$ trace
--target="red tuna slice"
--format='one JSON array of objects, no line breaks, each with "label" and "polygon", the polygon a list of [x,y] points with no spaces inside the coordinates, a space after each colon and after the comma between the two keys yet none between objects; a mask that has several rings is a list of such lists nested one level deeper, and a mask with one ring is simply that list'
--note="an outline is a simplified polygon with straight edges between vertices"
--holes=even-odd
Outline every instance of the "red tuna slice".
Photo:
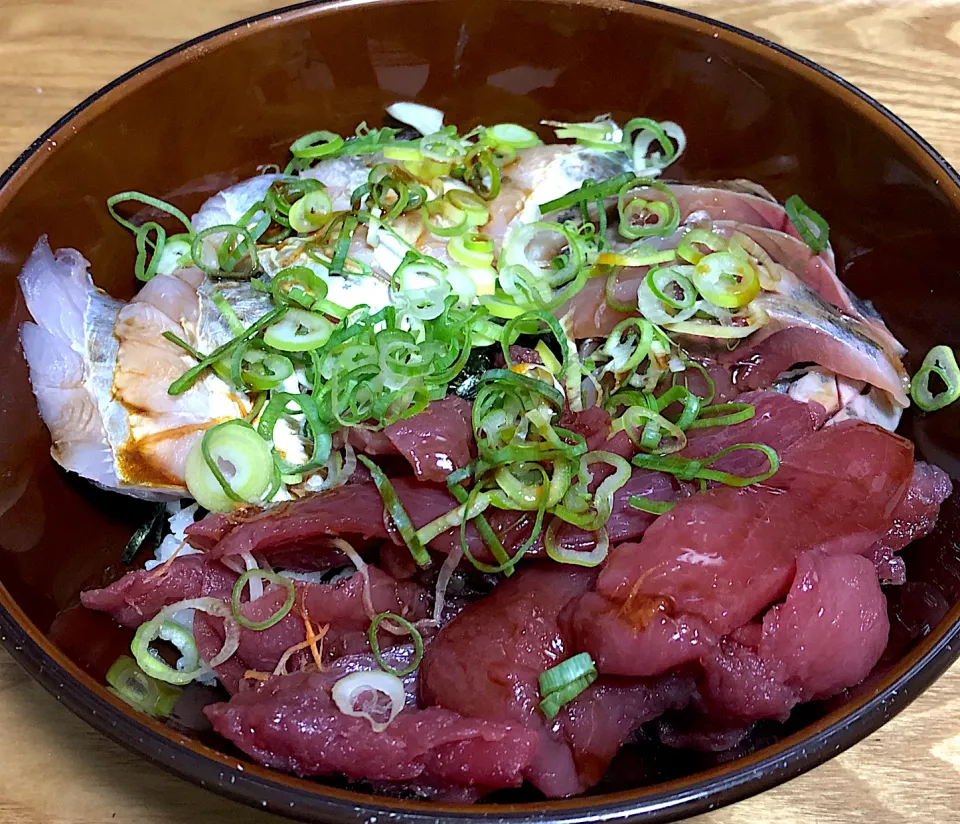
[{"label": "red tuna slice", "polygon": [[[369,650],[367,634],[371,616],[364,604],[362,576],[356,574],[332,584],[295,582],[296,597],[294,609],[272,627],[259,631],[241,627],[239,647],[235,657],[219,675],[231,693],[237,688],[234,678],[237,663],[242,662],[242,671],[273,672],[285,651],[307,639],[302,615],[308,615],[315,630],[325,625],[329,627],[323,642],[325,660]],[[414,621],[426,616],[426,594],[422,587],[412,582],[398,582],[376,567],[368,566],[373,613],[392,612]],[[195,617],[198,645],[205,661],[220,651],[223,640],[223,620],[199,614]],[[277,612],[287,596],[287,589],[272,584],[257,601],[243,604],[241,610],[250,622],[262,622]],[[287,664],[292,671],[298,664],[309,660],[309,653],[304,651]],[[382,633],[381,644],[385,647],[404,638]]]},{"label": "red tuna slice", "polygon": [[420,782],[495,789],[519,785],[534,756],[538,736],[521,724],[465,718],[452,711],[438,708],[404,709],[384,731],[375,733],[366,719],[347,716],[339,711],[328,692],[328,679],[321,673],[304,673],[274,678],[264,684],[240,692],[227,703],[216,704],[204,709],[215,730],[263,765],[299,775],[325,776],[342,775],[350,779],[398,782]]},{"label": "red tuna slice", "polygon": [[570,606],[564,618],[564,625],[571,637],[576,639],[577,648],[589,651],[600,671],[608,674],[640,677],[656,675],[700,658],[716,643],[716,637],[704,620],[695,616],[673,616],[667,613],[668,605],[664,599],[650,598],[641,602],[631,601],[629,611],[593,592],[588,592]]},{"label": "red tuna slice", "polygon": [[800,699],[796,690],[785,683],[785,672],[782,662],[764,660],[754,648],[737,642],[729,637],[722,639],[718,647],[702,659],[702,673],[698,687],[701,711],[713,721],[741,724],[765,718],[785,720]]},{"label": "red tuna slice", "polygon": [[889,629],[886,600],[880,588],[873,563],[858,555],[830,556],[818,551],[802,553],[797,560],[797,573],[785,603],[770,610],[764,618],[759,654],[766,661],[782,665],[785,683],[793,687],[804,701],[829,697],[862,681],[875,666],[887,644]]},{"label": "red tuna slice", "polygon": [[385,540],[388,536],[383,519],[382,500],[374,484],[352,484],[258,512],[227,516],[215,513],[186,528],[188,540],[192,546],[214,552],[218,556],[257,551],[267,554],[274,549],[290,552],[295,547],[329,555],[329,566],[344,565],[346,557],[324,540],[330,536],[338,536],[350,541]]},{"label": "red tuna slice", "polygon": [[616,604],[640,596],[670,597],[676,612],[698,615],[706,619],[717,634],[724,635],[745,623],[786,592],[793,575],[796,557],[806,549],[827,545],[853,552],[866,550],[889,530],[893,509],[904,493],[913,471],[912,443],[867,423],[851,422],[828,427],[800,440],[782,454],[779,472],[766,483],[744,488],[718,487],[684,500],[647,530],[641,544],[623,544],[613,550],[599,579],[597,591]]},{"label": "red tuna slice", "polygon": [[558,420],[557,425],[584,437],[588,451],[604,449],[611,432],[611,418],[608,412],[599,406],[593,406],[579,412],[572,412],[565,409]]},{"label": "red tuna slice", "polygon": [[[780,453],[822,426],[827,415],[820,404],[799,402],[784,394],[770,391],[756,391],[737,396],[736,402],[753,405],[754,416],[738,424],[695,429],[688,431],[688,445],[678,455],[692,459],[706,459],[733,445],[755,443],[766,445]],[[737,450],[711,464],[710,468],[746,477],[762,473],[768,469],[768,459],[757,450]]]},{"label": "red tuna slice", "polygon": [[[314,495],[266,510],[241,516],[232,516],[229,529],[224,529],[224,516],[212,515],[187,528],[188,537],[192,545],[204,547],[215,557],[257,552],[277,567],[314,570],[346,565],[350,561],[338,550],[329,544],[329,537],[341,537],[360,549],[374,541],[399,540],[386,525],[381,495],[372,483],[356,483]],[[459,506],[455,498],[443,487],[418,481],[411,477],[391,478],[392,485],[411,520],[418,529]],[[519,547],[530,534],[534,520],[525,513],[490,510],[486,516],[506,547]],[[459,528],[440,534],[429,546],[445,554],[460,546]],[[467,530],[468,545],[476,557],[489,562],[492,558],[472,524]]]},{"label": "red tuna slice", "polygon": [[632,732],[640,726],[670,710],[681,709],[688,704],[695,691],[694,681],[691,677],[672,675],[646,681],[611,678],[601,678],[563,708],[560,715],[562,736],[570,745],[581,782],[586,787],[594,786],[600,781],[613,758]]},{"label": "red tuna slice", "polygon": [[408,460],[419,480],[443,483],[450,472],[467,465],[475,456],[475,447],[471,419],[471,404],[455,395],[440,400],[431,402],[424,411],[408,419],[401,420],[385,428],[384,433],[399,453]]},{"label": "red tuna slice", "polygon": [[935,526],[940,506],[953,490],[949,476],[937,467],[918,461],[914,468],[914,474],[907,492],[898,504],[893,516],[893,525],[888,533],[863,554],[874,563],[881,581],[901,586],[906,580],[906,564],[896,553],[902,548],[929,533]]},{"label": "red tuna slice", "polygon": [[425,652],[420,674],[421,698],[425,704],[444,707],[468,717],[522,723],[539,732],[540,742],[535,760],[528,768],[526,777],[551,798],[569,795],[583,790],[569,748],[547,729],[538,709],[539,696],[538,676],[545,670],[555,666],[571,654],[558,627],[559,613],[572,599],[584,593],[595,581],[593,571],[547,563],[531,563],[497,585],[490,595],[467,606],[439,632]]},{"label": "red tuna slice", "polygon": [[[208,516],[213,522],[207,527],[206,518],[187,528],[186,532],[192,545],[208,548],[216,556],[238,554],[242,552],[260,552],[269,559],[273,552],[289,553],[302,548],[329,560],[328,566],[341,566],[347,562],[343,554],[329,545],[327,539],[334,536],[343,538],[350,542],[366,543],[391,538],[385,523],[382,499],[373,483],[358,483],[344,486],[246,516],[234,516],[232,529],[224,534],[221,516]],[[456,507],[458,502],[442,487],[417,482],[411,478],[395,478],[392,483],[408,513],[418,528]]]},{"label": "red tuna slice", "polygon": [[952,492],[952,484],[948,475],[942,469],[927,463],[919,461],[915,463],[909,486],[893,512],[893,526],[880,542],[885,549],[892,551],[899,550],[916,540],[928,534],[935,526],[940,506]]},{"label": "red tuna slice", "polygon": [[203,555],[194,554],[175,558],[168,566],[150,571],[138,570],[128,573],[105,588],[84,591],[80,596],[81,603],[89,609],[107,613],[123,626],[136,627],[154,617],[164,607],[182,600],[209,596],[228,600],[238,575]]}]

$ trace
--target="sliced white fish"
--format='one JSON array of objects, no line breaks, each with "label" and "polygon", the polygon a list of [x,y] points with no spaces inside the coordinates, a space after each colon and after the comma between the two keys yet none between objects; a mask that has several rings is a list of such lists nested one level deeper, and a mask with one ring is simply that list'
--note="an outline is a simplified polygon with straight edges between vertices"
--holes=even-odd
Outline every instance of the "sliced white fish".
[{"label": "sliced white fish", "polygon": [[240,182],[218,193],[207,200],[196,214],[192,216],[191,221],[198,232],[216,225],[236,225],[244,214],[256,203],[264,198],[271,184],[284,176],[277,174],[264,174]]},{"label": "sliced white fish", "polygon": [[195,362],[178,347],[161,336],[167,330],[198,348],[220,334],[204,334],[199,289],[205,280],[201,272],[191,269],[154,277],[128,305],[111,298],[93,285],[85,258],[71,249],[52,253],[45,237],[39,241],[20,276],[20,284],[35,323],[24,323],[20,333],[40,411],[52,435],[52,455],[62,466],[106,488],[157,501],[185,495],[184,468],[186,456],[196,439],[213,423],[242,416],[249,410],[248,399],[236,396],[225,382],[210,373],[184,394],[171,397],[167,387]]}]

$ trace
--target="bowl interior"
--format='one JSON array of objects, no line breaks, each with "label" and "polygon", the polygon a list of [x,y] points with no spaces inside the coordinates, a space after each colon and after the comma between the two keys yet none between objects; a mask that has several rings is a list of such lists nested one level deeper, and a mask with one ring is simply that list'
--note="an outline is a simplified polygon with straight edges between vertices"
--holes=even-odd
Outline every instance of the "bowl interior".
[{"label": "bowl interior", "polygon": [[[960,244],[957,182],[924,149],[867,101],[815,70],[741,35],[696,19],[642,5],[541,0],[411,0],[407,2],[328,4],[295,10],[207,39],[141,71],[98,98],[44,141],[0,182],[0,336],[0,603],[21,613],[29,630],[72,670],[99,680],[129,638],[103,617],[76,608],[79,591],[116,578],[121,547],[145,514],[143,505],[100,491],[60,471],[47,456],[49,438],[39,419],[18,344],[18,325],[26,316],[15,278],[41,232],[48,234],[52,247],[76,247],[89,259],[97,284],[120,298],[134,292],[132,237],[109,217],[103,202],[115,192],[134,189],[171,201],[190,214],[211,193],[254,173],[259,164],[283,162],[291,140],[318,127],[349,134],[360,121],[380,125],[385,105],[408,98],[441,108],[460,127],[508,120],[533,127],[542,119],[583,120],[608,112],[621,122],[637,114],[678,121],[688,133],[688,149],[671,174],[687,181],[749,177],[783,199],[796,192],[828,218],[843,280],[878,309],[910,351],[906,362],[912,370],[932,344],[959,344],[960,286],[952,256]],[[906,551],[909,584],[888,592],[893,628],[889,649],[873,679],[853,695],[799,709],[788,724],[763,727],[748,747],[756,751],[808,726],[818,728],[882,690],[952,625],[960,611],[960,563],[956,548],[960,508],[951,498],[934,533]],[[656,781],[687,780],[729,758],[662,751],[644,741],[623,751],[597,793],[629,791]],[[960,478],[960,409],[928,417],[907,414],[902,431],[915,441],[918,453]],[[187,732],[185,741],[196,740],[238,759],[225,743],[201,732]],[[306,783],[283,778],[287,788]]]}]

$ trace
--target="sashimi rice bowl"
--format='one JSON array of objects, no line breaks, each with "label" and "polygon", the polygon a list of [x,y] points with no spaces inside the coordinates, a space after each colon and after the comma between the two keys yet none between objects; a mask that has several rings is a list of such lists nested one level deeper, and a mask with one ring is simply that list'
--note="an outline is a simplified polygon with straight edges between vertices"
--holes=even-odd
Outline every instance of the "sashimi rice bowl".
[{"label": "sashimi rice bowl", "polygon": [[213,196],[193,216],[148,192],[118,192],[102,209],[130,232],[140,289],[126,302],[96,288],[82,249],[54,249],[40,237],[18,280],[31,317],[19,336],[54,461],[102,490],[151,502],[148,517],[126,545],[123,575],[80,594],[82,605],[135,632],[105,677],[112,691],[143,714],[173,720],[198,696],[214,732],[260,765],[387,795],[469,804],[522,786],[536,797],[559,800],[598,788],[621,747],[735,755],[806,704],[841,697],[870,679],[891,637],[887,598],[911,578],[900,551],[932,530],[952,484],[944,470],[914,458],[914,445],[895,432],[908,406],[930,416],[960,398],[960,369],[949,346],[932,347],[913,376],[903,367],[904,348],[874,308],[843,285],[830,241],[830,204],[778,199],[752,180],[673,180],[670,171],[688,145],[683,124],[640,116],[619,124],[602,112],[586,122],[498,123],[461,131],[437,109],[400,101],[345,136],[320,129],[293,142],[286,165],[269,167]]}]

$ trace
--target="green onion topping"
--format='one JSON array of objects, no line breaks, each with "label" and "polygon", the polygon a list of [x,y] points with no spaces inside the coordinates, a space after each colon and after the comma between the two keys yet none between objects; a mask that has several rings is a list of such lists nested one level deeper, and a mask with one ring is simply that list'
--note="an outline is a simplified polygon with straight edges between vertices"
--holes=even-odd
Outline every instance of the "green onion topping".
[{"label": "green onion topping", "polygon": [[[911,383],[911,396],[919,408],[925,412],[937,411],[955,402],[960,396],[960,369],[952,349],[944,345],[938,345],[931,349],[925,357],[921,367],[914,376]],[[930,381],[935,375],[946,386],[943,390],[935,392]]]}]

